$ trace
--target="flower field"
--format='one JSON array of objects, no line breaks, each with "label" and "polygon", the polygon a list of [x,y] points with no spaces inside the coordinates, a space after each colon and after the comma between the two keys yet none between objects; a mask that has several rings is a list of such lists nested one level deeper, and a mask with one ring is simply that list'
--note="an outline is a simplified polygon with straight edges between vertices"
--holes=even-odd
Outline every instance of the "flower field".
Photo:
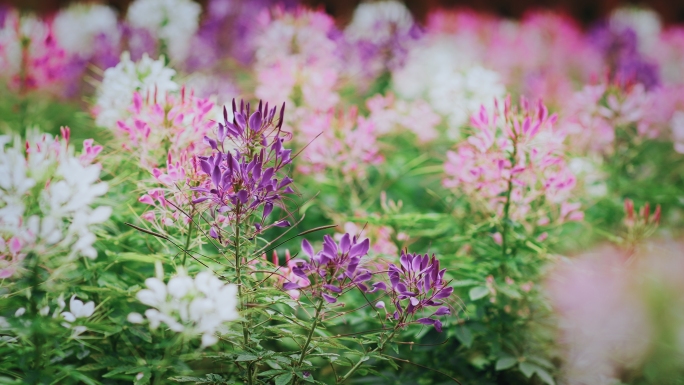
[{"label": "flower field", "polygon": [[360,3],[346,23],[294,1],[253,0],[134,0],[122,15],[104,4],[74,3],[52,14],[36,15],[0,4],[0,384],[288,384],[639,385],[684,384],[684,26],[663,25],[655,12],[640,8],[617,8],[603,21],[585,27],[560,12],[531,11],[518,21],[463,9],[431,9],[425,20],[417,20],[401,2],[390,0]]}]

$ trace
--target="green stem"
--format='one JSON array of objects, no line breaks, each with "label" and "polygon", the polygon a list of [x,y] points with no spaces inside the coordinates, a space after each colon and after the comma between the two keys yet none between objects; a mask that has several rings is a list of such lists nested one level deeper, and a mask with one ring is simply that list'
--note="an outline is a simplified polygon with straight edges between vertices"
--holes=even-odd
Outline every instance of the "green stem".
[{"label": "green stem", "polygon": [[[238,204],[236,215],[237,219],[236,223],[235,238],[235,262],[239,305],[241,313],[246,308],[243,296],[241,270],[241,266],[240,245],[241,241],[240,236],[240,207]],[[242,323],[243,340],[243,344],[245,348],[249,347],[249,321],[243,321]],[[252,374],[254,365],[250,364],[247,367],[247,379],[249,385],[253,385],[253,378]]]},{"label": "green stem", "polygon": [[36,323],[42,321],[39,314],[38,303],[40,291],[39,288],[40,283],[39,280],[39,259],[37,255],[31,252],[27,256],[28,261],[35,257],[31,275],[31,285],[32,289],[30,295],[29,309],[31,317],[33,317],[33,321],[31,325],[31,339],[34,346],[34,352],[33,369],[40,370],[42,366],[42,347],[41,328],[36,326]]},{"label": "green stem", "polygon": [[[303,347],[297,365],[294,367],[300,367],[303,362],[317,325],[320,320],[321,312],[324,302],[325,301],[321,298],[316,308],[314,317],[314,321],[308,334],[307,339]],[[292,385],[296,384],[298,378],[295,375],[292,380]]]},{"label": "green stem", "polygon": [[[510,207],[512,190],[513,186],[512,180],[514,179],[512,173],[509,177],[506,194],[506,199],[504,207],[504,213],[502,223],[502,255],[505,260],[507,253],[507,237]],[[514,145],[513,152],[510,159],[512,168],[511,173],[515,165],[517,150],[518,150],[516,141],[514,139],[513,147]]]},{"label": "green stem", "polygon": [[[395,335],[399,327],[395,327],[390,335],[385,339],[379,343],[377,347],[370,351],[365,354],[366,356],[373,353],[383,351],[386,343],[390,341]],[[355,371],[359,369],[366,360],[360,359],[351,369],[350,367],[349,371],[337,381],[338,384],[342,383],[348,379]],[[399,321],[396,325],[400,325],[404,322]]]},{"label": "green stem", "polygon": [[186,262],[186,257],[188,256],[189,252],[188,252],[190,245],[190,243],[194,226],[194,207],[190,215],[190,220],[188,228],[188,233],[187,233],[183,256],[182,261],[182,266],[185,266]]}]

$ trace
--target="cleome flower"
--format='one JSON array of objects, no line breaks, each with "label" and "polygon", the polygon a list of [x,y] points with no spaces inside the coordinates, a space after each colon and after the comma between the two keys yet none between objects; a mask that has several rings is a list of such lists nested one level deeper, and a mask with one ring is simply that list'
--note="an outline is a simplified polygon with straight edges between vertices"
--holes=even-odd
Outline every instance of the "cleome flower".
[{"label": "cleome flower", "polygon": [[[372,292],[385,287],[384,283],[377,283],[370,288],[364,283],[372,279],[372,273],[367,269],[361,267],[361,258],[367,254],[371,245],[368,239],[361,240],[345,233],[337,244],[329,235],[324,236],[323,249],[316,253],[310,243],[306,240],[302,240],[302,250],[309,257],[309,261],[299,260],[292,260],[292,272],[310,284],[306,289],[313,291],[314,295],[319,295],[329,303],[336,303],[338,295],[351,288],[356,287],[365,292]],[[294,281],[283,284],[284,290],[305,289],[299,285],[303,283]]]},{"label": "cleome flower", "polygon": [[[208,271],[199,273],[194,279],[186,275],[183,270],[179,270],[177,275],[170,279],[167,284],[157,278],[149,278],[145,281],[147,288],[139,291],[136,296],[140,302],[151,307],[144,314],[152,329],[157,329],[163,322],[172,331],[190,336],[201,335],[202,347],[214,345],[218,340],[215,334],[221,332],[225,322],[236,320],[239,316],[237,309],[237,286],[233,284],[225,284],[217,277]],[[138,313],[129,313],[128,318],[129,322],[136,323],[142,323],[145,319]]]},{"label": "cleome flower", "polygon": [[[440,265],[435,256],[429,257],[428,255],[412,254],[402,251],[399,266],[390,263],[388,274],[391,285],[387,291],[395,308],[391,318],[401,322],[407,322],[422,310],[430,308],[437,308],[429,317],[418,318],[417,322],[426,325],[433,325],[438,332],[442,332],[442,322],[434,317],[442,316],[451,314],[450,307],[444,306],[444,300],[448,299],[453,292],[453,287],[449,287],[444,280],[445,269],[440,269]],[[381,301],[376,304],[376,308],[385,308],[385,303]]]},{"label": "cleome flower", "polygon": [[97,91],[96,104],[93,111],[96,118],[96,125],[115,130],[117,121],[124,119],[129,115],[128,110],[132,103],[136,91],[145,98],[150,94],[155,102],[162,102],[166,96],[167,92],[179,90],[179,85],[172,80],[176,72],[172,69],[165,66],[163,57],[158,60],[153,60],[146,54],[137,62],[132,61],[128,52],[123,52],[119,64],[106,70],[102,81]]},{"label": "cleome flower", "polygon": [[69,128],[64,128],[61,138],[53,138],[49,135],[29,132],[27,141],[22,143],[20,137],[0,136],[0,174],[6,176],[0,179],[0,278],[11,277],[21,265],[22,261],[30,251],[42,256],[66,254],[69,258],[81,255],[95,259],[98,252],[92,247],[96,237],[92,232],[93,226],[108,220],[112,209],[106,206],[92,207],[96,198],[105,194],[108,188],[106,183],[98,181],[101,167],[93,161],[103,147],[93,145],[91,140],[85,140],[83,153],[77,157],[69,143]]}]

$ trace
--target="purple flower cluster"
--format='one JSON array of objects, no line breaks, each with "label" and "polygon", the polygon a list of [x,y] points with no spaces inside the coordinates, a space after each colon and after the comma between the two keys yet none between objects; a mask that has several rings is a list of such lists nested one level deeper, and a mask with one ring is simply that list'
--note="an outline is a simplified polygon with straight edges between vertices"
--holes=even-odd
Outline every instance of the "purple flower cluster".
[{"label": "purple flower cluster", "polygon": [[[364,292],[372,292],[386,289],[386,285],[381,282],[373,284],[370,289],[364,282],[370,281],[373,275],[369,270],[359,266],[363,256],[367,255],[370,245],[369,239],[361,240],[349,234],[345,234],[338,244],[328,235],[324,236],[323,249],[316,253],[310,243],[304,239],[302,243],[302,250],[309,258],[309,262],[302,260],[294,260],[295,266],[291,269],[294,274],[309,281],[314,294],[319,293],[329,303],[337,302],[336,296],[350,288],[357,287]],[[302,289],[299,284],[292,282],[284,284],[284,290]]]},{"label": "purple flower cluster", "polygon": [[[240,220],[254,212],[258,207],[263,206],[262,223],[285,194],[294,193],[291,187],[292,179],[286,176],[278,177],[278,173],[287,165],[291,163],[291,150],[283,148],[284,137],[280,137],[285,105],[281,107],[278,120],[275,119],[277,108],[270,109],[267,102],[265,106],[260,102],[257,110],[251,113],[249,103],[240,102],[240,108],[236,109],[236,104],[233,100],[233,120],[229,121],[227,111],[224,107],[224,122],[218,124],[217,139],[205,137],[205,141],[213,150],[212,155],[199,157],[201,171],[209,177],[207,184],[193,189],[198,195],[192,203],[210,202],[212,216],[231,212],[236,220]],[[275,226],[286,226],[290,224],[286,221],[279,221]],[[256,224],[257,231],[262,230],[262,224]],[[212,236],[218,236],[213,228]]]},{"label": "purple flower cluster", "polygon": [[[336,303],[339,295],[348,289],[356,287],[365,293],[371,293],[379,290],[387,293],[396,309],[391,317],[401,325],[413,322],[415,315],[426,309],[432,308],[430,316],[420,318],[414,321],[421,324],[434,326],[438,332],[442,332],[442,322],[435,317],[450,315],[451,311],[445,300],[453,294],[453,287],[449,287],[444,279],[445,269],[440,269],[440,264],[435,256],[401,253],[399,266],[390,263],[387,273],[391,287],[388,288],[385,282],[376,282],[369,287],[368,283],[376,273],[360,266],[362,257],[367,254],[370,246],[369,239],[361,240],[346,233],[337,244],[329,235],[324,236],[323,250],[316,252],[307,240],[302,240],[302,251],[309,257],[308,261],[297,259],[292,261],[291,273],[303,280],[286,282],[283,286],[283,290],[293,290],[304,289],[309,291],[315,296],[319,295],[329,303]],[[377,301],[376,308],[386,308],[385,302]]]},{"label": "purple flower cluster", "polygon": [[607,60],[609,67],[611,79],[621,86],[626,86],[635,83],[643,84],[646,89],[652,89],[660,84],[659,68],[656,64],[648,60],[638,49],[638,37],[635,31],[630,28],[625,28],[620,30],[616,30],[612,28],[606,23],[594,28],[590,35],[594,43],[603,53]]},{"label": "purple flower cluster", "polygon": [[[393,315],[393,319],[406,321],[409,317],[426,308],[437,307],[436,311],[428,317],[421,318],[416,321],[425,325],[433,325],[439,333],[442,329],[441,321],[432,317],[452,314],[450,308],[443,303],[453,292],[453,287],[449,287],[444,280],[445,269],[440,269],[439,261],[433,256],[403,253],[400,258],[400,266],[390,264],[388,273],[391,285],[388,292],[396,309]],[[384,302],[380,301],[375,307],[385,308]]]}]

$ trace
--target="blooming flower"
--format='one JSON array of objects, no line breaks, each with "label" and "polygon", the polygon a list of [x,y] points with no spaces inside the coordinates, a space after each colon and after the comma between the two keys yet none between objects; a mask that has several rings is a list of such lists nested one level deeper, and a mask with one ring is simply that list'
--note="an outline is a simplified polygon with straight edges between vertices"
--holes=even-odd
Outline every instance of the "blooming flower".
[{"label": "blooming flower", "polygon": [[378,134],[372,121],[360,115],[355,107],[346,112],[330,110],[326,112],[312,112],[304,116],[301,123],[293,135],[299,144],[307,147],[301,156],[301,160],[297,165],[297,169],[304,174],[312,174],[319,178],[324,178],[333,170],[340,173],[343,179],[347,182],[365,177],[369,165],[381,164],[384,160],[378,149],[377,136]]},{"label": "blooming flower", "polygon": [[315,295],[320,295],[327,303],[336,303],[338,295],[355,286],[364,292],[371,292],[384,288],[384,283],[376,283],[369,289],[365,282],[369,281],[372,277],[371,271],[361,266],[361,258],[367,254],[371,244],[368,239],[361,240],[349,234],[344,234],[338,243],[326,234],[323,241],[323,249],[315,253],[311,244],[306,240],[302,240],[302,251],[309,257],[309,261],[300,260],[292,261],[296,266],[292,268],[292,272],[310,284],[305,287],[300,286],[302,282],[288,282],[283,285],[285,290],[302,289],[312,290]]},{"label": "blooming flower", "polygon": [[74,4],[58,12],[53,21],[54,34],[57,40],[67,53],[84,59],[88,59],[95,54],[102,45],[115,50],[118,46],[121,37],[116,12],[108,6],[95,4]]},{"label": "blooming flower", "polygon": [[390,93],[385,96],[379,94],[367,100],[366,104],[370,112],[368,119],[374,124],[375,130],[379,135],[386,135],[396,132],[398,127],[413,132],[421,143],[429,142],[437,138],[439,134],[435,127],[440,123],[441,119],[432,109],[430,105],[423,100],[419,99],[408,101],[394,98],[394,94]]},{"label": "blooming flower", "polygon": [[120,63],[115,67],[106,69],[102,83],[98,86],[96,104],[94,110],[97,125],[107,128],[114,129],[117,121],[126,118],[128,109],[131,105],[136,91],[146,98],[150,94],[155,102],[162,102],[168,92],[179,90],[179,86],[172,79],[175,74],[174,70],[166,67],[163,58],[155,61],[145,54],[140,61],[136,62],[131,61],[129,52],[123,52]]},{"label": "blooming flower", "polygon": [[[533,218],[547,224],[553,211],[559,221],[580,220],[583,216],[577,204],[569,203],[570,193],[577,179],[566,165],[562,148],[564,135],[553,127],[556,120],[556,115],[549,116],[546,108],[540,101],[535,107],[523,99],[519,111],[510,105],[510,99],[506,99],[502,113],[497,106],[491,114],[482,106],[480,113],[472,115],[471,122],[477,131],[467,141],[458,145],[456,151],[448,151],[445,166],[447,177],[443,182],[446,187],[459,189],[475,200],[488,212],[503,216],[505,207],[511,205],[510,217],[517,221],[524,221]],[[533,203],[541,203],[547,206],[536,207]]]},{"label": "blooming flower", "polygon": [[[444,305],[444,300],[450,297],[453,292],[453,287],[449,287],[444,279],[445,269],[440,269],[439,261],[434,256],[430,257],[428,255],[412,254],[402,251],[399,265],[389,264],[388,276],[391,284],[388,293],[395,307],[392,318],[406,322],[416,314],[425,309],[438,307],[429,317],[418,318],[417,322],[426,325],[433,325],[438,332],[442,332],[442,322],[437,317],[451,314],[449,307]],[[380,308],[385,306],[383,301]]]},{"label": "blooming flower", "polygon": [[[237,286],[232,284],[225,284],[210,272],[201,272],[193,279],[187,276],[182,270],[166,284],[158,278],[149,278],[145,281],[147,288],[139,291],[136,296],[140,302],[151,307],[145,311],[145,317],[148,321],[152,329],[157,329],[164,322],[170,330],[192,336],[201,335],[202,347],[214,345],[218,340],[215,334],[221,332],[224,323],[238,319],[239,315],[237,311]],[[129,321],[137,323],[143,320],[142,316],[137,313],[131,313],[128,317]]]},{"label": "blooming flower", "polygon": [[28,140],[23,145],[18,137],[0,136],[0,174],[8,177],[0,179],[0,277],[7,278],[14,274],[29,251],[44,256],[61,252],[70,257],[81,255],[94,259],[98,255],[93,246],[95,236],[92,231],[94,225],[104,222],[111,213],[111,208],[105,206],[91,207],[97,197],[102,196],[108,189],[107,183],[99,182],[100,164],[94,163],[94,158],[101,150],[102,146],[92,146],[92,140],[85,141],[83,154],[78,158],[73,152],[73,148],[68,145],[69,129],[64,129],[62,138],[53,138],[49,135],[29,131]]}]

